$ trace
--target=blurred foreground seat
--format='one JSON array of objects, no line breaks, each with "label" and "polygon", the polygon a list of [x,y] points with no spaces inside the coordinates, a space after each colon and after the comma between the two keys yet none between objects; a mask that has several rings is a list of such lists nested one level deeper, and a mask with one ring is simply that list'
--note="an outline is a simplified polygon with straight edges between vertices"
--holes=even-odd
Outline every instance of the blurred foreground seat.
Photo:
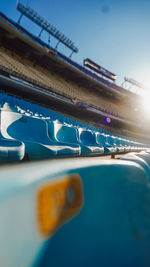
[{"label": "blurred foreground seat", "polygon": [[18,266],[25,267],[32,266],[36,267],[63,266],[81,267],[85,266],[89,267],[110,266],[127,266],[150,267],[150,195],[149,176],[147,171],[136,162],[124,160],[106,160],[90,157],[92,158],[61,159],[53,161],[42,161],[13,166],[13,168],[2,169],[0,183],[0,212],[1,216],[0,225],[0,266],[6,267],[9,266],[14,267]]},{"label": "blurred foreground seat", "polygon": [[135,162],[137,163],[142,167],[143,167],[149,178],[150,181],[150,154],[148,152],[142,151],[140,152],[132,152],[127,154],[121,157],[123,158],[120,159],[125,160],[129,160],[127,161],[132,160],[130,161]]}]

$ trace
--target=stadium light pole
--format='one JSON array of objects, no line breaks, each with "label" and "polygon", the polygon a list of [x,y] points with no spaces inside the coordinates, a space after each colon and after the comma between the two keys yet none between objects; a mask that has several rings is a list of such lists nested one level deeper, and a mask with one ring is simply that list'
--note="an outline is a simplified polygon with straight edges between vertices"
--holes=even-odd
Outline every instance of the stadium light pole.
[{"label": "stadium light pole", "polygon": [[[17,8],[21,13],[20,18],[19,16],[18,24],[19,24],[23,15],[24,15],[32,21],[42,28],[40,32],[38,37],[40,38],[41,35],[44,29],[46,31],[52,36],[54,37],[58,40],[58,44],[57,42],[55,49],[57,49],[57,48],[60,42],[61,43],[63,44],[71,50],[76,53],[78,52],[78,48],[76,47],[75,46],[73,42],[58,30],[52,25],[49,23],[43,18],[39,15],[32,9],[28,6],[25,7],[24,5],[18,2],[17,7]],[[72,55],[74,53],[71,53],[71,57]]]}]

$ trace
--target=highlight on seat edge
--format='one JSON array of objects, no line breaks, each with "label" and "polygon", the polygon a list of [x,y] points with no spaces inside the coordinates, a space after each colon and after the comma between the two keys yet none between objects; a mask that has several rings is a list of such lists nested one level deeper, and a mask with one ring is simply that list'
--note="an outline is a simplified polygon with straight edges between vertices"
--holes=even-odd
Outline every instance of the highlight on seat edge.
[{"label": "highlight on seat edge", "polygon": [[150,2],[145,0],[134,1],[78,1],[59,0],[49,1],[18,0],[10,0],[1,2],[0,19],[0,215],[0,267],[114,267],[150,267],[150,74],[150,38],[148,34],[150,25]]}]

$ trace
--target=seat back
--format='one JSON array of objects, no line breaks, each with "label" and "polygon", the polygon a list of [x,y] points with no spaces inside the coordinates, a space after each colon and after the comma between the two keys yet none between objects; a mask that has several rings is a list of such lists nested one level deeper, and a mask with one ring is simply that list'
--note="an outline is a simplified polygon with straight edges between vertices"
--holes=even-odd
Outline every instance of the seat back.
[{"label": "seat back", "polygon": [[6,138],[17,139],[23,141],[31,141],[46,144],[50,143],[50,141],[47,134],[47,125],[44,120],[40,119],[33,118],[28,116],[10,112],[4,112],[1,118],[1,130],[2,136]]},{"label": "seat back", "polygon": [[121,145],[122,147],[121,142],[119,138],[115,136],[114,139],[114,144],[119,147],[121,147]]},{"label": "seat back", "polygon": [[[122,266],[122,261],[124,266],[145,266],[145,261],[147,267],[150,262],[150,256],[149,252],[150,238],[149,220],[150,216],[150,190],[147,181],[147,177],[145,172],[138,164],[125,161],[106,161],[98,159],[94,161],[88,159],[88,167],[81,167],[82,159],[80,159],[80,165],[79,169],[75,169],[77,165],[77,161],[67,163],[70,169],[73,165],[74,172],[79,174],[82,178],[84,191],[84,205],[80,213],[56,234],[53,239],[48,240],[47,244],[44,248],[39,263],[35,266],[57,266],[67,266],[69,261],[72,267],[80,266],[93,266],[97,267],[102,266]],[[61,162],[59,162],[59,173],[61,170]],[[98,165],[91,167],[92,162]],[[63,161],[63,171],[65,166]],[[143,252],[144,245],[144,254]]]},{"label": "seat back", "polygon": [[110,135],[107,135],[106,138],[106,142],[107,140],[106,144],[113,147],[114,146],[115,146],[114,142],[114,138]]},{"label": "seat back", "polygon": [[58,121],[55,121],[48,123],[48,133],[49,139],[55,143],[76,144],[78,144],[79,143],[78,138],[78,132],[76,128],[72,126],[64,125]]},{"label": "seat back", "polygon": [[96,144],[96,140],[95,133],[91,131],[80,128],[79,131],[79,138],[80,142],[84,145],[91,145],[95,146]]},{"label": "seat back", "polygon": [[106,142],[106,136],[105,135],[98,132],[96,134],[96,142],[99,146],[100,145],[104,147]]},{"label": "seat back", "polygon": [[78,141],[77,134],[78,136],[77,129],[72,126],[60,125],[59,128],[58,126],[56,131],[55,129],[55,138],[57,142],[72,144],[78,144]]}]

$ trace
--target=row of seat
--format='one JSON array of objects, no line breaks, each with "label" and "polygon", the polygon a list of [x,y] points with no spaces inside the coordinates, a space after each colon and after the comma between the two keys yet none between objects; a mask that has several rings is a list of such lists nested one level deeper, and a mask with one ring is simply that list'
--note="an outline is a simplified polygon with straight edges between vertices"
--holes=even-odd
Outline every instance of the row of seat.
[{"label": "row of seat", "polygon": [[[1,136],[3,139],[16,141],[20,142],[20,146],[22,153],[20,156],[21,160],[23,157],[23,145],[25,143],[24,152],[28,158],[32,160],[49,158],[57,156],[80,156],[109,154],[113,155],[117,153],[126,153],[132,151],[138,151],[148,149],[139,143],[106,134],[96,131],[87,130],[86,128],[79,127],[75,127],[71,125],[61,123],[58,121],[46,120],[17,113],[10,109],[1,109]],[[16,147],[16,152],[18,149]]]}]

